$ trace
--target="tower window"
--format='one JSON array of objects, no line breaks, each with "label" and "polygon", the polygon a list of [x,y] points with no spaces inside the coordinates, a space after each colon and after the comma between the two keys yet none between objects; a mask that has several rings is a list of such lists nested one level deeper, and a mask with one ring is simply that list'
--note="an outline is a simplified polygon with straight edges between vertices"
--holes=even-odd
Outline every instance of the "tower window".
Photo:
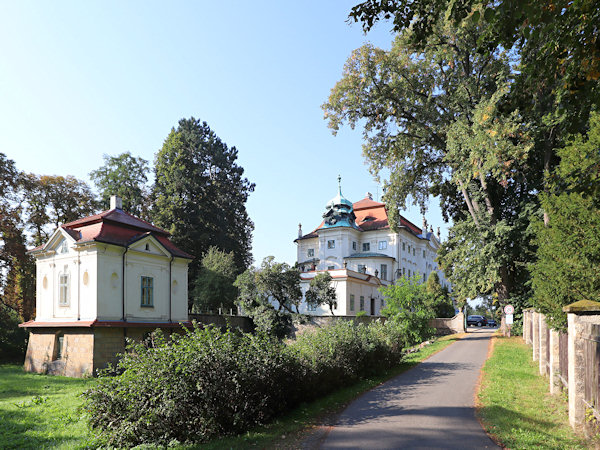
[{"label": "tower window", "polygon": [[314,248],[311,248],[307,250],[307,257],[314,257]]},{"label": "tower window", "polygon": [[334,249],[335,247],[335,240],[328,240],[327,243],[327,248],[330,249]]},{"label": "tower window", "polygon": [[381,250],[387,249],[387,241],[379,241],[378,245],[378,249]]},{"label": "tower window", "polygon": [[362,246],[362,250],[363,252],[367,252],[370,251],[370,243],[363,243]]},{"label": "tower window", "polygon": [[355,252],[357,249],[357,242],[353,241],[352,244],[352,248]]}]

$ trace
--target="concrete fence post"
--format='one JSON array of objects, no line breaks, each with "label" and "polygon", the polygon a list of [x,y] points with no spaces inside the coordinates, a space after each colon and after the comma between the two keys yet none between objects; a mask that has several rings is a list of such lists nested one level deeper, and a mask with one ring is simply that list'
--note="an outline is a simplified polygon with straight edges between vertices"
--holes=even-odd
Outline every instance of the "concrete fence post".
[{"label": "concrete fence post", "polygon": [[532,331],[533,331],[532,336],[532,349],[533,361],[537,361],[539,358],[539,318],[540,314],[534,311],[532,315],[533,322]]},{"label": "concrete fence post", "polygon": [[549,343],[548,341],[547,330],[548,328],[545,315],[539,313],[539,371],[540,375],[544,375],[548,374],[547,366],[548,362],[547,352]]},{"label": "concrete fence post", "polygon": [[586,410],[586,406],[584,402],[585,390],[586,361],[585,358],[585,339],[584,339],[586,327],[591,323],[598,322],[598,315],[600,315],[600,303],[596,302],[583,300],[564,307],[562,311],[567,312],[568,332],[568,385],[569,407],[569,421],[572,427],[577,431],[582,431],[586,423],[585,418]]},{"label": "concrete fence post", "polygon": [[559,332],[552,329],[550,332],[550,340],[549,344],[550,348],[549,374],[550,394],[556,394],[561,392],[562,383],[558,377],[560,373],[560,369],[559,336]]}]

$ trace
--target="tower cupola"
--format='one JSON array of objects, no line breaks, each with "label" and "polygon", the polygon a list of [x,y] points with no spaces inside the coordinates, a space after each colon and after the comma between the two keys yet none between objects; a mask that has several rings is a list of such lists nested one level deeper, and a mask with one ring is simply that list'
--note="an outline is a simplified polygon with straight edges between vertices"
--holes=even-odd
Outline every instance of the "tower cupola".
[{"label": "tower cupola", "polygon": [[338,176],[338,194],[326,204],[326,211],[323,215],[324,221],[323,228],[342,227],[349,227],[358,229],[354,219],[356,219],[353,208],[353,203],[344,197],[341,191],[341,176]]}]

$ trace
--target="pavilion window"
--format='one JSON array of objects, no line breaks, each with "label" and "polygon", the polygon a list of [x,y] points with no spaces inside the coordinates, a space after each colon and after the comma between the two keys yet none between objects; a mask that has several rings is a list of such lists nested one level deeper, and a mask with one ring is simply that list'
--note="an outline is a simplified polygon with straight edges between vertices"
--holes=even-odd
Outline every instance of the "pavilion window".
[{"label": "pavilion window", "polygon": [[141,307],[153,307],[153,277],[141,276]]}]

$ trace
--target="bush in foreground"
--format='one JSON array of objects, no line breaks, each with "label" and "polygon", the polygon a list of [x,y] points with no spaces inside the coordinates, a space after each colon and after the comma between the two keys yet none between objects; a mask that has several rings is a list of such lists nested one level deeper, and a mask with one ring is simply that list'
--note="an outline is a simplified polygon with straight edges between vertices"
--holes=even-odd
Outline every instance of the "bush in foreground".
[{"label": "bush in foreground", "polygon": [[265,423],[300,403],[330,392],[346,384],[383,371],[399,363],[402,355],[395,323],[360,325],[351,322],[339,321],[336,325],[303,335],[289,346],[263,335],[242,334],[232,331],[222,332],[214,328],[197,329],[169,340],[156,336],[152,349],[140,344],[132,344],[116,368],[120,375],[112,376],[107,372],[100,375],[97,385],[85,393],[85,403],[92,427],[100,431],[109,445],[126,446],[148,443],[165,445],[171,442],[201,442],[219,436],[243,432],[258,424]]}]

